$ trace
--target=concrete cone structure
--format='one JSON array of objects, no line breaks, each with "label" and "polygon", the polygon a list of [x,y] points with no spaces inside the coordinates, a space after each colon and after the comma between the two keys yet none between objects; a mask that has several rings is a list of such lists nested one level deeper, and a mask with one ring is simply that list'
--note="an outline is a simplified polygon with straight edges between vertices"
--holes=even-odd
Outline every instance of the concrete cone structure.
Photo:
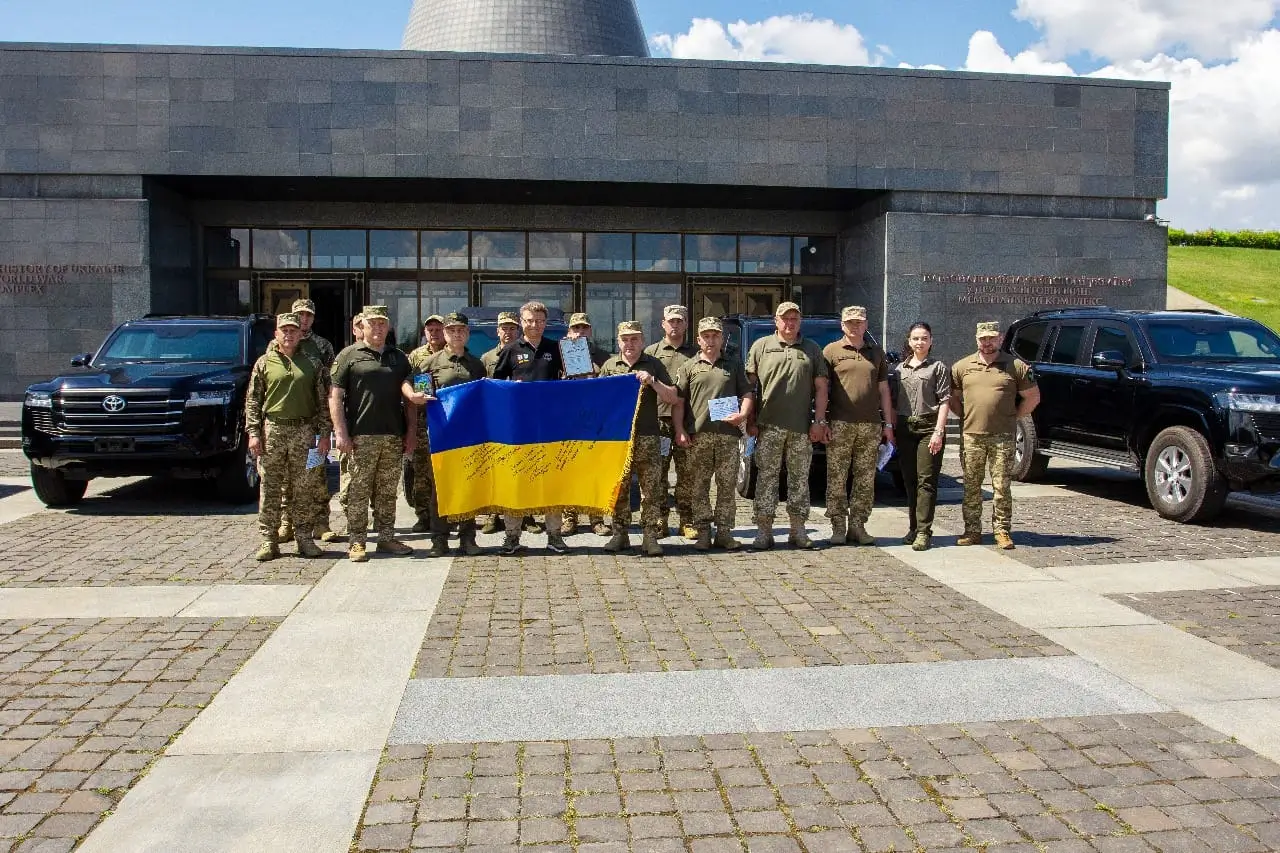
[{"label": "concrete cone structure", "polygon": [[643,29],[633,0],[414,0],[402,43],[403,49],[476,52],[624,56],[649,56]]}]

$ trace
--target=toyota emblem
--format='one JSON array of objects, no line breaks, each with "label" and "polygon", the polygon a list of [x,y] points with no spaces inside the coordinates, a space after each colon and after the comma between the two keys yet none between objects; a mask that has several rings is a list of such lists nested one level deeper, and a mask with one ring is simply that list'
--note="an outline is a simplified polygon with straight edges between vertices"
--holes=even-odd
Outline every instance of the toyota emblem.
[{"label": "toyota emblem", "polygon": [[114,394],[105,397],[102,403],[103,409],[108,412],[119,412],[125,409],[127,402],[123,397]]}]

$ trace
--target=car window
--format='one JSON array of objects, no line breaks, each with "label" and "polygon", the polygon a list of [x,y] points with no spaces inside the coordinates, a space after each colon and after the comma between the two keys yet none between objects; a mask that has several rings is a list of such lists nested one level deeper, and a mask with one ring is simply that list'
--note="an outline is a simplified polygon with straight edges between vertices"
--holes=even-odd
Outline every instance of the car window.
[{"label": "car window", "polygon": [[274,331],[270,324],[264,324],[261,323],[253,325],[251,343],[252,349],[251,360],[254,361],[263,354],[274,335]]},{"label": "car window", "polygon": [[742,328],[735,323],[724,323],[724,352],[727,357],[733,360],[742,360],[746,357],[742,349]]},{"label": "car window", "polygon": [[1121,353],[1124,357],[1127,364],[1135,364],[1135,352],[1134,347],[1126,331],[1122,328],[1111,326],[1099,326],[1096,331],[1091,358],[1108,351]]},{"label": "car window", "polygon": [[1048,361],[1055,364],[1075,364],[1079,353],[1085,330],[1085,325],[1065,325],[1059,327]]},{"label": "car window", "polygon": [[1202,361],[1249,361],[1280,362],[1280,340],[1271,330],[1259,323],[1241,319],[1233,322],[1202,323],[1191,320],[1152,321],[1148,327],[1148,333],[1156,353],[1162,360],[1195,362]]},{"label": "car window", "polygon": [[211,328],[186,325],[158,326],[129,327],[121,330],[109,343],[97,359],[98,363],[141,362],[195,362],[238,363],[242,356],[240,327],[232,326]]},{"label": "car window", "polygon": [[1012,344],[1011,349],[1016,356],[1029,363],[1037,361],[1045,333],[1048,327],[1048,323],[1030,323],[1018,330],[1016,337]]}]

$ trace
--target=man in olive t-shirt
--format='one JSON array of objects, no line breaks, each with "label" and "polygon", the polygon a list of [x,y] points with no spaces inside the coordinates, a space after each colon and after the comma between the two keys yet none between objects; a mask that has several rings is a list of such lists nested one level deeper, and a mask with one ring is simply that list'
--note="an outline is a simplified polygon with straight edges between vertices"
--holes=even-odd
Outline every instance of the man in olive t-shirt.
[{"label": "man in olive t-shirt", "polygon": [[1000,350],[1002,336],[997,322],[977,323],[978,352],[956,362],[952,368],[952,406],[959,402],[963,412],[963,513],[965,532],[957,541],[958,546],[981,544],[982,483],[989,467],[993,488],[993,526],[997,547],[1006,550],[1015,548],[1011,536],[1012,504],[1010,471],[1014,462],[1014,435],[1017,419],[1030,414],[1039,403],[1040,395],[1033,369],[1020,359]]},{"label": "man in olive t-shirt", "polygon": [[746,365],[749,383],[758,388],[757,426],[748,428],[759,435],[755,456],[758,471],[754,511],[758,531],[752,548],[765,550],[773,547],[772,527],[778,504],[781,467],[785,458],[788,478],[787,510],[790,522],[789,542],[793,547],[807,549],[815,547],[804,529],[810,509],[809,474],[812,458],[812,444],[826,440],[826,422],[816,422],[811,415],[813,410],[826,413],[828,397],[828,368],[818,344],[800,335],[801,317],[799,306],[793,302],[782,302],[775,311],[775,334],[756,341],[749,350]]},{"label": "man in olive t-shirt", "polygon": [[[671,441],[670,451],[664,456],[660,484],[663,491],[662,501],[664,507],[669,507],[669,473],[673,463],[676,473],[674,500],[681,534],[688,538],[696,538],[691,492],[693,477],[688,468],[688,452],[675,443],[676,432],[671,406],[659,403],[659,416],[662,435]],[[669,305],[663,308],[663,338],[645,348],[644,352],[658,359],[667,369],[668,374],[674,378],[681,365],[698,354],[699,347],[685,342],[688,320],[688,307],[681,305]],[[663,522],[669,527],[669,517]]]}]

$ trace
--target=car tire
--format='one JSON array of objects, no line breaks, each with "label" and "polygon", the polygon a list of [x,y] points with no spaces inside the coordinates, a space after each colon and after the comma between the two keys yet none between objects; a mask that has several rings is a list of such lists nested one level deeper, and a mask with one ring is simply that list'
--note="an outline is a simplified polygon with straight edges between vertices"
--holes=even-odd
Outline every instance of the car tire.
[{"label": "car tire", "polygon": [[248,453],[248,440],[242,436],[240,446],[227,456],[227,462],[218,473],[215,484],[218,497],[224,502],[237,505],[250,503],[257,500],[260,486],[260,480],[256,462]]},{"label": "car tire", "polygon": [[1038,445],[1038,433],[1033,419],[1028,416],[1018,419],[1015,430],[1014,447],[1014,464],[1010,475],[1013,480],[1021,482],[1032,482],[1042,478],[1049,464],[1049,457],[1036,452]]},{"label": "car tire", "polygon": [[1179,426],[1166,429],[1158,434],[1147,452],[1143,474],[1149,500],[1160,516],[1180,523],[1195,523],[1209,520],[1221,511],[1229,492],[1228,485],[1217,469],[1208,442],[1201,433],[1192,428]]},{"label": "car tire", "polygon": [[69,479],[61,472],[56,469],[31,464],[30,472],[33,489],[39,499],[48,507],[57,508],[71,506],[79,503],[84,497],[89,480]]}]

